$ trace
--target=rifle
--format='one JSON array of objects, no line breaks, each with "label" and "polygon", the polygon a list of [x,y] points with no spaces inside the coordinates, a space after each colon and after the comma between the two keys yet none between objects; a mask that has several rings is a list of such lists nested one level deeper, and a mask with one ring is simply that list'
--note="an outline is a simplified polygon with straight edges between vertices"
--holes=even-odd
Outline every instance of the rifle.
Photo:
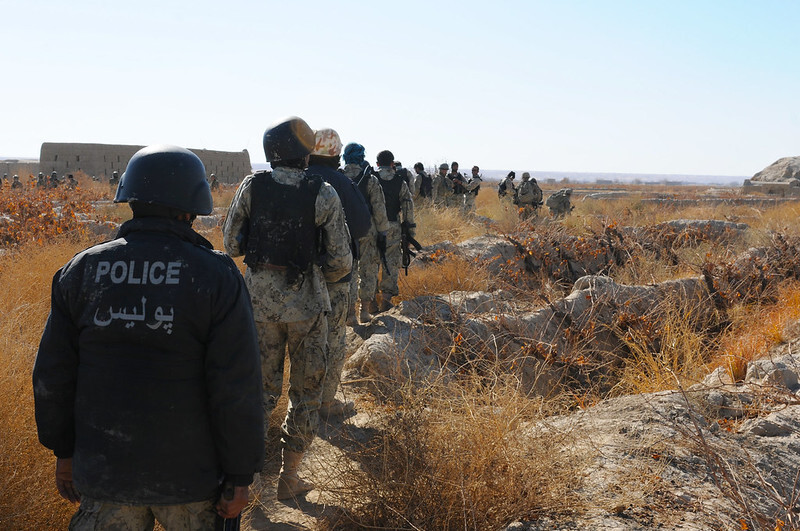
[{"label": "rifle", "polygon": [[[215,527],[215,531],[239,531],[241,523],[241,512],[236,518],[223,518],[218,515],[216,516]],[[225,481],[222,492],[222,496],[227,500],[232,500],[234,497],[234,484],[230,481]]]},{"label": "rifle", "polygon": [[411,250],[409,246],[413,246],[418,251],[422,250],[421,244],[411,236],[410,231],[411,228],[416,227],[416,225],[403,221],[401,225],[401,239],[402,261],[402,265],[405,271],[405,276],[408,276],[408,267],[410,264],[412,258],[416,256],[417,253]]}]

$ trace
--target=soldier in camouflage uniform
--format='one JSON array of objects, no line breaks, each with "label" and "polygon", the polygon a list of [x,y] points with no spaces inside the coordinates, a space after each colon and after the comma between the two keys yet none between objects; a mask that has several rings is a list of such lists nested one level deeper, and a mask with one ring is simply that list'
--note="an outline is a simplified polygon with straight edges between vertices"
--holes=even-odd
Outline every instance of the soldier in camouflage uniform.
[{"label": "soldier in camouflage uniform", "polygon": [[440,164],[438,173],[433,177],[432,184],[432,197],[434,205],[441,206],[446,206],[448,198],[452,195],[453,185],[452,181],[447,177],[449,168],[447,163]]},{"label": "soldier in camouflage uniform", "polygon": [[572,188],[566,188],[560,190],[549,197],[547,201],[547,205],[550,210],[550,214],[555,218],[559,218],[564,217],[571,212],[573,208],[570,201],[572,192]]},{"label": "soldier in camouflage uniform", "polygon": [[420,198],[430,200],[432,193],[432,179],[426,172],[422,163],[418,162],[413,166],[416,173],[416,177],[414,185],[414,199],[415,201]]},{"label": "soldier in camouflage uniform", "polygon": [[396,174],[393,166],[394,156],[390,151],[386,150],[379,153],[377,159],[379,181],[384,193],[389,228],[387,235],[386,260],[388,264],[388,272],[385,264],[381,263],[381,276],[379,284],[381,295],[380,311],[385,312],[393,307],[391,299],[399,294],[398,279],[399,271],[402,266],[401,233],[401,223],[407,226],[411,237],[415,237],[414,206],[410,191],[402,177]]},{"label": "soldier in camouflage uniform", "polygon": [[15,174],[12,181],[11,186],[12,190],[15,189],[19,189],[23,188],[23,186],[22,182],[20,182],[18,175]]},{"label": "soldier in camouflage uniform", "polygon": [[[351,238],[351,246],[355,256],[358,248],[354,238],[367,235],[371,226],[371,216],[366,202],[354,183],[346,176],[338,171],[342,144],[339,135],[335,130],[327,128],[315,131],[316,142],[312,152],[307,173],[317,175],[335,188],[342,203]],[[351,401],[342,401],[334,399],[341,380],[341,376],[346,354],[346,329],[350,297],[352,272],[336,282],[328,282],[327,287],[331,304],[331,311],[327,314],[328,326],[328,368],[323,386],[320,411],[321,417],[328,417],[346,415],[355,412],[355,404]]]},{"label": "soldier in camouflage uniform", "polygon": [[389,227],[383,190],[376,176],[369,165],[364,159],[364,148],[360,144],[350,143],[345,147],[343,157],[345,162],[344,173],[356,184],[370,208],[372,219],[372,226],[369,233],[358,240],[360,254],[356,267],[358,274],[352,277],[350,294],[353,307],[349,311],[355,313],[355,300],[360,299],[359,318],[361,322],[369,322],[374,314],[379,312],[376,296],[378,281],[378,274],[381,260],[378,249],[378,243],[380,239],[382,247],[386,247],[386,237]]},{"label": "soldier in camouflage uniform", "polygon": [[499,186],[498,189],[498,197],[502,199],[502,198],[509,197],[513,200],[515,200],[516,194],[516,189],[513,182],[515,177],[515,171],[510,171],[507,176]]},{"label": "soldier in camouflage uniform", "polygon": [[529,172],[524,172],[522,176],[522,181],[517,191],[517,203],[520,208],[520,218],[527,219],[532,216],[536,216],[542,199],[542,192],[535,179],[531,179]]},{"label": "soldier in camouflage uniform", "polygon": [[465,190],[464,185],[466,182],[463,175],[458,171],[459,165],[456,161],[451,164],[451,171],[447,178],[452,184],[452,193],[447,196],[446,206],[460,209],[464,208],[464,200]]},{"label": "soldier in camouflage uniform", "polygon": [[470,213],[474,212],[476,208],[475,203],[482,181],[478,166],[474,166],[471,170],[471,177],[464,186],[465,193],[464,198],[464,208],[465,212]]},{"label": "soldier in camouflage uniform", "polygon": [[[287,346],[290,363],[289,386],[289,405],[282,429],[282,467],[277,490],[278,499],[288,499],[313,489],[313,485],[299,478],[297,469],[318,428],[322,386],[327,368],[327,321],[325,315],[331,308],[326,282],[335,282],[349,273],[352,265],[349,237],[340,200],[334,189],[320,178],[307,176],[305,172],[315,141],[314,131],[300,118],[292,117],[277,123],[265,131],[263,142],[266,156],[274,171],[248,175],[240,185],[229,208],[223,228],[225,250],[232,256],[244,255],[247,266],[245,281],[251,296],[261,352],[266,425],[281,393]],[[324,250],[317,248],[318,240]]]}]

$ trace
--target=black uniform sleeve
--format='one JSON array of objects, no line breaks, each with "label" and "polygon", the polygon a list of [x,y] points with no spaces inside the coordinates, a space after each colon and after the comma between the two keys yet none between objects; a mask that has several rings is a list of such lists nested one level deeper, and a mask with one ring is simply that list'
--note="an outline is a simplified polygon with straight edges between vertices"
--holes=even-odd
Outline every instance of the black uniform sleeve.
[{"label": "black uniform sleeve", "polygon": [[78,351],[77,347],[78,331],[69,314],[58,282],[63,269],[54,276],[51,292],[51,310],[40,343],[33,371],[33,383],[35,406],[35,415],[40,443],[52,450],[57,457],[68,458],[73,455],[75,442],[74,408],[78,360]]},{"label": "black uniform sleeve", "polygon": [[224,280],[214,312],[214,318],[210,332],[205,364],[212,432],[223,472],[237,486],[249,485],[252,481],[254,473],[260,471],[264,462],[264,420],[260,354],[250,299],[242,277],[231,260],[225,256],[228,270],[221,276]]}]

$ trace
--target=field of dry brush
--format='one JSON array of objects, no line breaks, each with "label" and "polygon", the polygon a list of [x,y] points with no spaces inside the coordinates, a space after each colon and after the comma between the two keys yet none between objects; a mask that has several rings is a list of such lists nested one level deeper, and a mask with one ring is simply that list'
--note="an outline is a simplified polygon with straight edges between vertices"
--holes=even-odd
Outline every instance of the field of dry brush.
[{"label": "field of dry brush", "polygon": [[[570,339],[573,349],[557,361],[571,364],[576,385],[564,387],[557,396],[530,396],[484,351],[465,352],[462,332],[450,324],[447,336],[429,348],[440,349],[442,360],[463,354],[460,376],[419,389],[399,380],[371,402],[384,422],[374,438],[351,451],[357,470],[344,466],[336,498],[343,513],[318,525],[341,529],[353,524],[385,528],[434,529],[484,529],[501,527],[516,519],[577,511],[572,495],[579,456],[571,452],[569,444],[542,439],[536,448],[525,447],[517,431],[528,422],[590,406],[605,398],[691,385],[719,366],[738,379],[748,361],[797,335],[796,324],[800,315],[800,260],[798,249],[800,202],[736,203],[737,191],[726,190],[715,195],[732,201],[707,201],[706,189],[627,187],[628,197],[581,201],[582,195],[599,190],[589,185],[576,191],[573,214],[561,222],[542,218],[522,224],[512,204],[499,201],[492,186],[484,186],[475,216],[418,205],[418,239],[426,248],[446,240],[457,243],[488,233],[502,235],[517,246],[518,255],[499,276],[482,264],[444,251],[416,264],[401,280],[401,300],[456,291],[511,291],[517,303],[531,309],[544,307],[569,294],[578,275],[570,263],[600,263],[598,271],[623,284],[650,284],[704,274],[713,281],[721,319],[701,325],[681,311],[665,312],[666,318],[620,312],[614,332],[622,342],[613,370],[590,352],[593,338],[585,329]],[[7,529],[64,529],[74,508],[57,496],[53,476],[55,458],[37,443],[30,375],[48,310],[51,275],[76,252],[108,236],[95,228],[97,223],[118,222],[128,216],[125,206],[109,205],[110,190],[79,175],[82,187],[76,192],[31,190],[14,194],[7,186],[0,193],[0,316],[0,510],[0,527]],[[741,237],[726,237],[701,229],[677,229],[665,222],[682,219],[727,221],[748,225]],[[751,247],[783,250],[780,259],[747,270],[734,261]],[[532,343],[519,356],[554,357]],[[219,248],[222,239],[217,224],[203,233]],[[224,210],[233,192],[227,189],[215,196],[215,204]],[[665,305],[680,309],[680,301],[664,301]],[[657,196],[667,201],[645,200]]]}]

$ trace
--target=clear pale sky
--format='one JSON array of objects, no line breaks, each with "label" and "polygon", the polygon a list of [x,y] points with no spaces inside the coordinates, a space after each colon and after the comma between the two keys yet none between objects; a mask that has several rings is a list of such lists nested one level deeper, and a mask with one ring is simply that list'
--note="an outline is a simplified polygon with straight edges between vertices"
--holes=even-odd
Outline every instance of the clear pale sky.
[{"label": "clear pale sky", "polygon": [[314,128],[335,127],[345,141],[364,143],[370,160],[387,148],[408,166],[419,160],[427,165],[453,160],[487,169],[694,174],[749,176],[781,157],[800,155],[800,1],[791,0],[713,1],[586,0],[447,2],[423,1],[216,1],[0,0],[0,62],[4,79],[0,86],[0,156],[37,158],[41,142],[170,143],[186,147],[238,151],[247,148],[254,163],[265,162],[260,140],[267,125],[288,115],[299,115]]}]

